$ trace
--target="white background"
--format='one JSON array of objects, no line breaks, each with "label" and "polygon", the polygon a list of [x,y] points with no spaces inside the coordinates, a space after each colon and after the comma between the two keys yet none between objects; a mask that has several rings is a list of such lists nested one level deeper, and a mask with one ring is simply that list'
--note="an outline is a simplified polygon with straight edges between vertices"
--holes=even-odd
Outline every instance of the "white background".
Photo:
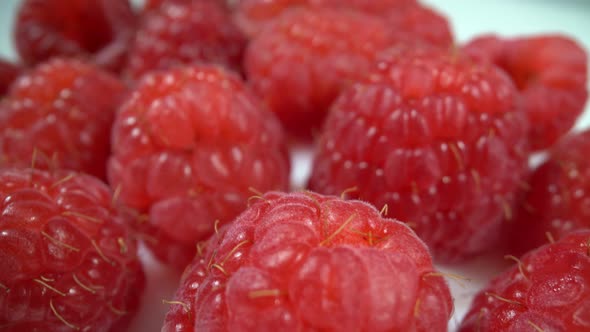
[{"label": "white background", "polygon": [[[460,0],[423,0],[423,2],[432,5],[446,14],[451,20],[458,42],[463,42],[480,33],[493,32],[508,36],[537,33],[554,32],[565,33],[575,38],[590,50],[590,1],[580,0],[561,1],[543,0],[488,0],[482,1]],[[178,275],[153,260],[147,251],[141,250],[141,256],[145,263],[148,276],[148,290],[144,297],[143,306],[133,324],[131,330],[135,332],[144,332],[159,331],[162,324],[163,317],[167,309],[167,305],[162,304],[162,299],[171,299],[173,294]],[[454,330],[456,325],[465,312],[472,296],[485,282],[491,274],[496,272],[499,268],[484,257],[458,266],[440,266],[445,271],[459,274],[471,280],[461,284],[449,279],[455,300],[455,314],[450,323],[450,331]],[[13,23],[14,11],[18,0],[0,0],[0,55],[16,61],[17,57],[12,46],[11,28]],[[298,154],[294,164],[293,182],[302,184],[309,171],[309,154]],[[590,112],[586,106],[586,113],[579,119],[576,129],[587,127],[590,122]]]}]

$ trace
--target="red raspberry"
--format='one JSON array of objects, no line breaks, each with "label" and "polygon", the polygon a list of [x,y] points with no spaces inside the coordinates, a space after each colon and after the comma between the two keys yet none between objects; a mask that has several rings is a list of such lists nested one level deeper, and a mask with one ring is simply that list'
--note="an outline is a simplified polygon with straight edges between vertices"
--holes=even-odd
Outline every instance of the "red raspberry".
[{"label": "red raspberry", "polygon": [[585,131],[565,137],[552,148],[549,159],[536,169],[529,180],[525,197],[516,214],[515,222],[506,225],[510,234],[508,241],[512,254],[521,254],[541,245],[547,241],[547,232],[553,238],[557,240],[573,230],[584,228],[590,228],[590,160],[586,157],[590,147],[590,130]]},{"label": "red raspberry", "polygon": [[294,7],[344,8],[371,14],[382,15],[391,11],[400,9],[409,6],[416,6],[416,0],[240,0],[235,11],[235,20],[245,33],[249,36],[255,36],[268,24],[289,8]]},{"label": "red raspberry", "polygon": [[525,255],[516,265],[500,274],[490,282],[488,286],[477,295],[459,330],[460,332],[493,331],[590,331],[590,229],[570,234],[558,242],[544,246]]},{"label": "red raspberry", "polygon": [[134,33],[136,22],[136,17],[128,0],[23,0],[17,15],[14,33],[16,49],[26,64],[33,65],[55,56],[74,56],[89,57],[97,64],[111,70],[117,71],[121,69],[125,61],[128,44]]},{"label": "red raspberry", "polygon": [[524,109],[529,118],[531,124],[530,141],[533,149],[543,149],[548,147],[571,129],[579,115],[583,112],[588,93],[587,88],[588,56],[585,50],[575,41],[565,36],[553,35],[505,39],[494,36],[483,36],[475,39],[464,47],[464,51],[476,59],[491,61],[508,72],[523,95],[524,103]]},{"label": "red raspberry", "polygon": [[28,169],[1,169],[0,174],[0,279],[0,330],[7,332],[30,331],[124,331],[139,305],[144,286],[144,274],[137,256],[136,243],[123,225],[121,218],[112,206],[111,192],[105,184],[93,177],[79,173],[60,171],[50,172]]},{"label": "red raspberry", "polygon": [[0,59],[0,98],[4,96],[12,83],[20,74],[22,70],[19,66],[10,62]]},{"label": "red raspberry", "polygon": [[246,40],[238,28],[233,25],[230,14],[219,4],[212,1],[195,1],[182,4],[171,3],[165,4],[158,10],[148,13],[139,29],[130,51],[127,74],[136,79],[149,71],[159,69],[166,69],[183,64],[208,63],[220,64],[236,71],[241,71],[241,63]]},{"label": "red raspberry", "polygon": [[125,86],[115,77],[91,65],[74,60],[52,59],[21,76],[13,85],[9,93],[0,104],[0,158],[2,164],[20,167],[30,167],[33,162],[36,168],[64,168],[81,171],[105,178],[107,160],[110,148],[109,135],[116,108],[126,92]]},{"label": "red raspberry", "polygon": [[374,207],[359,201],[349,201],[313,193],[284,193],[270,192],[261,197],[232,223],[211,238],[205,246],[198,245],[199,253],[185,271],[173,305],[167,315],[162,331],[445,331],[452,311],[452,301],[446,282],[434,269],[428,249],[407,226],[395,220],[383,218]]},{"label": "red raspberry", "polygon": [[378,52],[386,49],[397,41],[388,25],[384,22],[372,16],[350,11],[331,9],[298,10],[294,9],[282,16],[253,40],[246,51],[245,62],[245,70],[249,80],[254,89],[278,116],[289,131],[301,137],[308,136],[320,126],[332,101],[344,86],[367,70]]},{"label": "red raspberry", "polygon": [[148,223],[141,217],[136,225],[148,238],[148,243],[160,259],[182,269],[195,254],[195,242],[211,235],[217,220],[223,223],[233,218],[245,208],[248,198],[253,195],[251,188],[264,192],[273,189],[288,189],[289,161],[283,132],[276,118],[262,107],[237,76],[217,67],[194,66],[147,75],[120,109],[113,130],[113,154],[109,163],[109,177],[113,188],[119,188],[122,203],[149,215]]},{"label": "red raspberry", "polygon": [[351,196],[368,201],[379,207],[387,205],[392,216],[411,223],[420,237],[428,244],[436,257],[446,261],[460,260],[479,253],[494,245],[503,217],[510,219],[513,197],[527,164],[526,120],[517,105],[517,92],[509,77],[494,66],[476,66],[459,55],[424,49],[397,49],[385,54],[365,79],[343,91],[334,104],[325,123],[309,183],[311,189],[328,194],[338,194],[352,188]]}]

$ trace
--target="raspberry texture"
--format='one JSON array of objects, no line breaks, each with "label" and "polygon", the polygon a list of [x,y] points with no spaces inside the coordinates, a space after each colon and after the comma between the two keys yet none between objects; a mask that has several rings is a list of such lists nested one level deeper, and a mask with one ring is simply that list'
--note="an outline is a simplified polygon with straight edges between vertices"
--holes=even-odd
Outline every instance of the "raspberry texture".
[{"label": "raspberry texture", "polygon": [[102,67],[116,71],[120,70],[124,64],[128,45],[135,31],[137,19],[128,0],[24,0],[21,4],[15,21],[14,36],[16,49],[26,65],[34,65],[55,56],[80,57],[90,59]]},{"label": "raspberry texture", "polygon": [[511,206],[519,183],[526,169],[528,153],[526,136],[527,126],[526,119],[518,107],[517,91],[508,76],[493,66],[475,65],[458,54],[449,54],[428,48],[398,48],[383,55],[365,79],[344,90],[332,107],[320,137],[309,185],[310,189],[327,194],[337,194],[348,192],[349,197],[366,200],[378,207],[387,205],[391,216],[410,223],[417,233],[430,247],[434,256],[443,261],[457,261],[482,252],[496,243],[502,220],[512,218]]},{"label": "raspberry texture", "polygon": [[510,234],[508,240],[512,254],[520,254],[544,244],[547,240],[547,233],[556,240],[577,229],[590,228],[590,160],[586,157],[590,147],[590,129],[583,132],[572,134],[563,138],[552,148],[548,159],[534,171],[528,182],[524,199],[516,213],[515,222],[506,225]]},{"label": "raspberry texture", "polygon": [[494,278],[485,289],[476,296],[459,330],[460,332],[479,331],[554,331],[558,332],[579,331],[590,331],[590,229],[572,233],[555,243],[546,245],[527,254],[512,267]]},{"label": "raspberry texture", "polygon": [[7,332],[30,331],[124,331],[138,306],[144,286],[144,275],[136,251],[136,243],[124,226],[120,216],[112,206],[112,197],[109,188],[96,178],[84,174],[65,171],[50,172],[30,169],[1,169],[0,177],[0,330]]},{"label": "raspberry texture", "polygon": [[109,177],[112,187],[119,191],[123,203],[145,215],[139,217],[136,225],[146,237],[147,243],[161,260],[182,268],[194,257],[196,241],[209,237],[217,225],[216,219],[223,224],[233,218],[245,208],[249,197],[254,195],[253,191],[284,190],[288,188],[289,174],[289,160],[284,135],[278,121],[269,111],[265,110],[237,76],[219,67],[209,66],[193,66],[145,76],[119,111],[113,130],[113,153],[109,163]]},{"label": "raspberry texture", "polygon": [[0,103],[0,165],[21,167],[30,167],[33,163],[35,168],[63,168],[86,172],[102,178],[106,178],[106,164],[110,148],[110,131],[116,108],[126,93],[126,87],[114,76],[92,65],[75,60],[55,58],[23,74],[13,85],[7,96]]},{"label": "raspberry texture", "polygon": [[158,9],[148,13],[144,18],[130,49],[128,66],[126,70],[127,75],[136,79],[150,70],[165,69],[185,64],[202,63],[215,63],[240,72],[243,53],[247,40],[233,23],[229,12],[219,3],[212,1],[193,1],[184,3],[165,3]]},{"label": "raspberry texture", "polygon": [[396,30],[406,33],[411,34],[413,38],[418,38],[448,47],[452,44],[452,34],[450,26],[446,18],[429,8],[421,5],[414,0],[241,0],[237,5],[234,16],[236,22],[248,36],[255,36],[267,25],[282,13],[294,7],[324,8],[348,9],[381,17],[387,19],[389,26]]},{"label": "raspberry texture", "polygon": [[434,268],[426,247],[407,226],[395,220],[383,218],[374,207],[359,201],[345,201],[339,198],[311,193],[286,193],[270,192],[261,197],[235,220],[203,245],[199,245],[199,253],[185,271],[172,306],[167,315],[162,331],[434,331],[445,331],[452,311],[452,301],[446,282]]},{"label": "raspberry texture", "polygon": [[288,131],[298,137],[309,137],[321,124],[333,99],[337,96],[341,89],[369,68],[377,53],[388,48],[397,41],[388,25],[372,16],[347,10],[325,9],[308,10],[302,9],[288,12],[257,36],[250,44],[246,52],[244,65],[247,77],[254,90],[278,116]]},{"label": "raspberry texture", "polygon": [[20,74],[22,70],[18,65],[12,63],[2,59],[0,59],[0,98],[4,96],[12,83]]},{"label": "raspberry texture", "polygon": [[547,148],[570,130],[578,117],[583,111],[587,98],[588,54],[577,42],[567,37],[559,35],[544,35],[507,39],[491,35],[487,35],[474,39],[463,48],[464,52],[476,59],[493,62],[508,72],[523,95],[524,109],[529,118],[531,125],[530,139],[532,148],[536,150]]}]

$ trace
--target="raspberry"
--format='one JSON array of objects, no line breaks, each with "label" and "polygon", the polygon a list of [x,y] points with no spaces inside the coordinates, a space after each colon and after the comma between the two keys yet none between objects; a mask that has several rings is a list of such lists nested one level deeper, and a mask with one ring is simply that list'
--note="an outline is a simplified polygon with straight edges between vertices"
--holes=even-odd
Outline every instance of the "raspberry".
[{"label": "raspberry", "polygon": [[554,243],[546,245],[527,254],[512,267],[499,275],[489,283],[487,287],[476,296],[467,315],[463,321],[459,332],[480,331],[590,331],[590,229],[573,233]]},{"label": "raspberry", "polygon": [[362,12],[369,14],[375,14],[380,15],[391,10],[397,10],[403,7],[417,4],[415,0],[313,0],[242,0],[238,2],[235,12],[235,19],[237,23],[248,36],[255,36],[268,24],[286,10],[293,7],[332,8],[344,8]]},{"label": "raspberry", "polygon": [[127,74],[136,79],[150,70],[165,69],[184,64],[190,64],[202,62],[219,64],[240,72],[243,53],[246,43],[246,39],[237,27],[233,25],[231,16],[221,4],[211,1],[194,1],[185,3],[166,3],[158,9],[147,14],[138,31],[130,50]]},{"label": "raspberry", "polygon": [[135,31],[136,21],[135,15],[128,0],[24,0],[18,11],[14,30],[15,46],[26,65],[34,65],[56,56],[78,56],[91,59],[97,64],[111,70],[117,71],[121,69],[124,64],[128,45]]},{"label": "raspberry", "polygon": [[546,234],[557,240],[573,230],[590,227],[590,164],[587,154],[590,149],[590,129],[563,138],[552,148],[549,158],[534,171],[528,182],[528,187],[524,199],[516,213],[515,222],[506,225],[510,234],[508,241],[513,254],[520,254],[544,244],[547,239]]},{"label": "raspberry", "polygon": [[509,39],[504,39],[494,36],[483,36],[475,39],[464,47],[464,52],[477,59],[491,61],[508,72],[521,92],[524,100],[524,110],[528,116],[531,124],[530,137],[532,148],[536,150],[547,148],[571,129],[579,115],[583,112],[588,93],[586,89],[588,65],[588,56],[585,50],[575,41],[567,37],[558,35],[544,35]]},{"label": "raspberry", "polygon": [[123,225],[121,218],[112,206],[111,192],[104,183],[88,175],[65,171],[50,172],[30,169],[7,169],[0,170],[0,295],[0,329],[7,332],[28,331],[123,331],[138,308],[144,285],[144,275],[136,251],[136,242]]},{"label": "raspberry", "polygon": [[360,13],[350,11],[331,9],[298,10],[294,9],[282,16],[254,39],[250,44],[245,54],[245,70],[249,81],[254,89],[280,118],[287,130],[299,137],[309,137],[321,124],[332,101],[344,86],[369,68],[377,53],[389,47],[397,41],[386,24],[377,18]]},{"label": "raspberry", "polygon": [[517,105],[517,91],[510,79],[502,71],[491,65],[476,66],[459,54],[452,54],[425,48],[398,48],[383,55],[364,79],[344,90],[332,107],[321,134],[309,186],[313,190],[328,194],[337,194],[354,189],[349,196],[368,201],[379,207],[387,205],[391,215],[412,224],[418,234],[430,247],[435,257],[444,261],[457,261],[482,252],[495,244],[502,220],[511,217],[511,205],[521,178],[526,170],[528,153],[526,136],[527,122]]},{"label": "raspberry", "polygon": [[445,331],[452,311],[452,301],[446,282],[434,268],[426,247],[407,226],[395,220],[383,218],[374,207],[359,201],[349,201],[313,193],[287,193],[270,192],[261,197],[235,220],[216,234],[204,245],[199,245],[199,253],[185,271],[171,308],[166,317],[162,331],[421,331]]},{"label": "raspberry", "polygon": [[147,215],[148,222],[143,218],[139,218],[136,226],[146,235],[148,244],[160,259],[180,268],[184,267],[195,254],[195,242],[212,234],[218,220],[222,223],[230,220],[245,208],[253,188],[262,192],[273,189],[287,190],[289,174],[289,160],[282,128],[274,116],[263,108],[238,77],[218,67],[208,66],[194,66],[147,75],[119,111],[113,130],[113,153],[109,163],[109,178],[113,188],[118,188],[123,203]]},{"label": "raspberry", "polygon": [[20,167],[29,167],[33,162],[36,168],[64,168],[81,171],[105,178],[107,160],[109,153],[109,135],[116,108],[126,92],[125,86],[115,77],[93,66],[76,60],[60,59],[55,58],[24,74],[13,84],[10,92],[0,104],[0,160],[2,164]]},{"label": "raspberry", "polygon": [[2,59],[0,59],[0,98],[4,96],[12,83],[18,76],[21,72],[21,68],[15,64],[9,62]]}]

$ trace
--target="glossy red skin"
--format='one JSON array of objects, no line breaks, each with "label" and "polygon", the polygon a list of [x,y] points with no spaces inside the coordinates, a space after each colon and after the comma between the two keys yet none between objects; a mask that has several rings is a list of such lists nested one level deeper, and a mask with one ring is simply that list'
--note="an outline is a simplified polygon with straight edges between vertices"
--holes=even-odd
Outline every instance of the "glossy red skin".
[{"label": "glossy red skin", "polygon": [[137,79],[149,71],[167,69],[178,66],[202,63],[210,63],[224,66],[237,72],[241,72],[243,54],[247,41],[241,31],[233,24],[230,14],[222,4],[214,1],[197,1],[187,2],[178,1],[163,4],[161,7],[146,14],[130,47],[128,64],[125,71],[126,75],[133,79]]},{"label": "glossy red skin", "polygon": [[24,73],[15,81],[7,95],[0,103],[0,164],[5,166],[30,167],[45,169],[63,168],[85,172],[104,179],[106,175],[106,163],[110,148],[110,131],[114,118],[115,111],[127,91],[125,85],[116,77],[92,65],[73,59],[61,59],[55,58]]},{"label": "glossy red skin", "polygon": [[327,194],[339,194],[346,191],[348,197],[359,198],[380,207],[387,205],[390,216],[409,222],[420,237],[429,245],[434,256],[442,261],[449,262],[464,260],[492,248],[496,244],[503,220],[512,218],[512,206],[518,186],[527,169],[528,147],[526,138],[527,122],[518,104],[517,92],[509,77],[494,66],[473,66],[471,62],[457,54],[450,54],[433,49],[419,48],[414,49],[402,48],[384,55],[364,79],[346,89],[333,104],[318,142],[309,188]]},{"label": "glossy red skin", "polygon": [[579,229],[590,228],[590,163],[588,152],[590,148],[590,130],[577,133],[573,133],[561,139],[551,150],[546,161],[534,170],[527,182],[523,200],[520,204],[516,214],[515,222],[506,225],[508,234],[507,241],[511,254],[520,255],[548,242],[547,233],[556,241],[571,232]]},{"label": "glossy red skin", "polygon": [[468,312],[459,329],[460,332],[493,331],[551,331],[562,332],[590,330],[590,230],[586,229],[569,234],[554,244],[548,244],[530,252],[521,258],[519,262],[497,276],[480,292],[476,296]]},{"label": "glossy red skin", "polygon": [[13,81],[18,77],[22,71],[21,67],[15,64],[7,61],[3,59],[0,59],[0,97],[3,97],[5,95]]},{"label": "glossy red skin", "polygon": [[212,235],[217,219],[222,224],[232,219],[246,207],[248,199],[258,191],[287,190],[289,182],[289,160],[284,133],[277,119],[263,107],[237,76],[221,67],[207,66],[191,66],[145,76],[119,111],[112,131],[113,152],[109,162],[109,179],[113,188],[119,188],[121,202],[145,215],[139,217],[135,225],[145,237],[147,243],[159,259],[181,269],[189,263],[195,253],[195,243]]},{"label": "glossy red skin", "polygon": [[378,331],[445,331],[452,311],[452,302],[446,282],[434,269],[430,255],[426,247],[407,226],[395,220],[385,218],[371,205],[358,201],[346,201],[339,198],[307,192],[289,194],[272,192],[255,198],[250,207],[206,243],[199,245],[199,253],[185,271],[173,302],[166,318],[162,331]]},{"label": "glossy red skin", "polygon": [[318,131],[331,103],[342,89],[362,75],[369,69],[377,54],[400,41],[384,22],[372,16],[348,10],[328,9],[302,9],[290,11],[272,24],[252,41],[247,48],[244,65],[247,78],[253,89],[278,116],[289,133],[298,138],[309,138]]},{"label": "glossy red skin", "polygon": [[104,183],[88,175],[64,171],[47,172],[38,170],[4,168],[0,173],[0,330],[9,332],[28,331],[124,331],[138,308],[144,287],[144,274],[136,252],[136,242],[125,227],[122,219],[113,206],[111,192]]},{"label": "glossy red skin", "polygon": [[135,32],[137,22],[137,18],[128,0],[24,0],[20,5],[13,30],[16,49],[25,64],[31,66],[57,56],[79,57],[92,61],[103,68],[118,72],[125,63],[127,50],[129,43]]},{"label": "glossy red skin", "polygon": [[473,40],[463,47],[463,52],[480,61],[487,61],[492,62],[504,69],[514,80],[523,97],[524,109],[531,123],[530,141],[533,149],[538,150],[548,148],[571,129],[579,116],[583,111],[588,95],[587,87],[588,73],[588,53],[578,42],[565,36],[559,35],[540,35],[510,39],[491,35],[484,35]]}]

